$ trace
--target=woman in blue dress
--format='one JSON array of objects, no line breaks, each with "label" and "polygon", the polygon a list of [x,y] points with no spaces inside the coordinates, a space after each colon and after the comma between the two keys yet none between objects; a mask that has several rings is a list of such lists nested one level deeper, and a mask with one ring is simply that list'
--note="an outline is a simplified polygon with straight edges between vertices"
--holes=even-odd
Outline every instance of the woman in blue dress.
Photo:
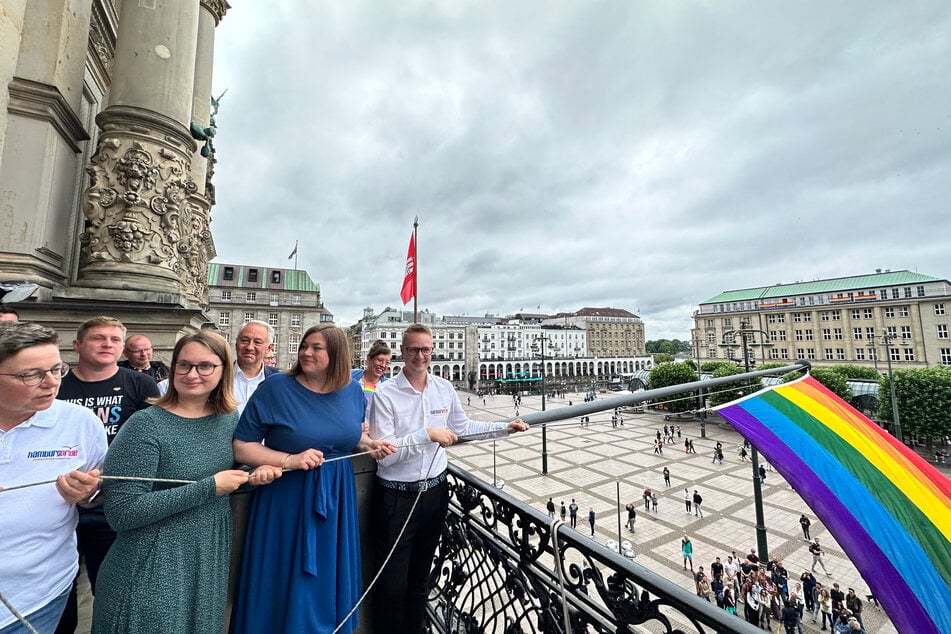
[{"label": "woman in blue dress", "polygon": [[349,455],[353,451],[372,451],[376,459],[393,452],[392,444],[373,441],[362,430],[366,401],[360,384],[351,379],[347,334],[335,326],[324,324],[308,328],[300,344],[296,365],[286,374],[275,374],[257,388],[242,415],[234,435],[235,460],[254,466],[271,465],[283,467],[284,476],[253,494],[231,624],[231,633],[331,632],[346,619],[340,632],[351,633],[358,623],[356,615],[346,618],[362,593],[358,517],[352,463],[347,459],[327,461]]}]

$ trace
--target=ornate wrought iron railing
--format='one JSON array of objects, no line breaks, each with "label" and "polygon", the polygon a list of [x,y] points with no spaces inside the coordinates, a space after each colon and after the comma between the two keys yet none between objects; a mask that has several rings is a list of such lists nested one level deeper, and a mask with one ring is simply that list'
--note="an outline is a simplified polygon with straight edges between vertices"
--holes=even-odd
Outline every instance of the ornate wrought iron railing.
[{"label": "ornate wrought iron railing", "polygon": [[[553,524],[545,514],[455,466],[450,466],[451,505],[432,571],[429,616],[429,631],[443,633],[551,633],[574,634],[584,632],[624,633],[645,632],[762,632],[737,616],[731,615],[657,574],[557,522]],[[583,571],[580,561],[588,562]]]}]

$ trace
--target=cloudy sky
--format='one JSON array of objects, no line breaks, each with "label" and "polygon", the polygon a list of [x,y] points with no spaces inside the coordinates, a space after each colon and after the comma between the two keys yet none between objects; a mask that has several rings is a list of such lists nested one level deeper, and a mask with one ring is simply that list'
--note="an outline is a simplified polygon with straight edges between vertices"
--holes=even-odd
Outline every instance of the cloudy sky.
[{"label": "cloudy sky", "polygon": [[509,314],[523,309],[550,313],[604,305],[640,312],[649,338],[689,338],[690,316],[698,304],[723,290],[873,272],[874,268],[909,269],[944,278],[951,277],[951,6],[946,2],[803,2],[537,1],[230,0],[233,5],[216,32],[215,93],[227,89],[217,121],[217,201],[212,224],[219,262],[293,267],[286,257],[300,240],[299,265],[320,283],[325,303],[342,326],[360,319],[364,307],[401,306],[399,294],[414,217],[419,216],[420,307],[442,314]]}]

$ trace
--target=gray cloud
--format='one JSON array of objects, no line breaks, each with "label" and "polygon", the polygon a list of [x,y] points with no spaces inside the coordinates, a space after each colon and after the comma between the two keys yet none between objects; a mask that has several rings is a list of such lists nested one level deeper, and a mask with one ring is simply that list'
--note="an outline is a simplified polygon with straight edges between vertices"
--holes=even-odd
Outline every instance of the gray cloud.
[{"label": "gray cloud", "polygon": [[903,268],[946,277],[949,273],[946,232],[951,168],[951,12],[943,2],[887,3],[525,2],[234,2],[216,34],[215,93],[228,88],[219,116],[217,194],[213,228],[220,261],[283,266],[295,240],[301,240],[300,262],[322,285],[325,301],[342,324],[355,322],[366,307],[396,306],[413,217],[420,216],[420,306],[441,313],[505,313],[525,308],[554,312],[599,304],[641,311],[649,338],[687,337],[695,305],[725,289]]}]

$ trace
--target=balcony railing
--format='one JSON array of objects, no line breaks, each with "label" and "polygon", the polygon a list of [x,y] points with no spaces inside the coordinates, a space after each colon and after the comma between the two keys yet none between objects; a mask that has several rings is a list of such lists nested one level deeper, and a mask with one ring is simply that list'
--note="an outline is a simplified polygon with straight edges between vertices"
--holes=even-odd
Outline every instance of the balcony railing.
[{"label": "balcony railing", "polygon": [[691,631],[753,633],[762,631],[705,601],[685,589],[558,522],[552,523],[546,514],[522,502],[457,467],[450,465],[451,506],[433,566],[429,610],[429,629],[436,633],[523,633],[635,632],[635,626],[643,625],[651,631],[674,633]]}]

